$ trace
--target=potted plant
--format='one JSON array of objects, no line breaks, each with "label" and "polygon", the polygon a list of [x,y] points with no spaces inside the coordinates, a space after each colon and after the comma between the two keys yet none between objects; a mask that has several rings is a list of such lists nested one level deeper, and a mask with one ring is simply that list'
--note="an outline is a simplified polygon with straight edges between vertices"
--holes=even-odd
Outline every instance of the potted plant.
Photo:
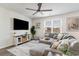
[{"label": "potted plant", "polygon": [[36,34],[35,26],[32,26],[30,30],[30,31],[32,35],[32,39],[34,39],[34,35]]}]

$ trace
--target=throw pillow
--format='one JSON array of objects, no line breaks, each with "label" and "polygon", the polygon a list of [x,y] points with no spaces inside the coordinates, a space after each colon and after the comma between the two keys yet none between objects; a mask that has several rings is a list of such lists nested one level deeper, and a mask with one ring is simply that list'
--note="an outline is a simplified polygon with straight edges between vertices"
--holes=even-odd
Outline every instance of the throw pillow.
[{"label": "throw pillow", "polygon": [[68,45],[69,47],[69,40],[67,39],[63,39],[65,40],[61,40],[61,42],[58,46],[57,49],[59,50],[65,46],[63,45]]},{"label": "throw pillow", "polygon": [[67,39],[69,35],[70,37],[70,34],[69,34],[64,34],[63,39]]},{"label": "throw pillow", "polygon": [[59,33],[57,37],[57,39],[62,40],[63,34],[61,33]]},{"label": "throw pillow", "polygon": [[54,42],[51,47],[52,49],[56,49],[58,46],[60,42]]}]

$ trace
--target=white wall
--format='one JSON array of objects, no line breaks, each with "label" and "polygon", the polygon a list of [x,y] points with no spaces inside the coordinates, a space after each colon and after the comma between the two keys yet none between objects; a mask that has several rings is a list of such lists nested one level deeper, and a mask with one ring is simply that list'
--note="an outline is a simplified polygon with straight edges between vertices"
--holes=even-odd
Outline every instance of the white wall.
[{"label": "white wall", "polygon": [[79,11],[75,12],[74,12],[61,15],[54,16],[48,17],[36,18],[32,19],[32,24],[35,25],[36,25],[36,23],[40,22],[41,24],[41,28],[39,29],[37,29],[37,35],[41,37],[45,36],[44,35],[44,26],[43,25],[45,20],[53,20],[57,19],[61,20],[61,29],[63,33],[69,33],[74,36],[78,39],[79,39],[79,31],[70,32],[68,31],[67,30],[66,20],[67,21],[69,20],[66,18],[71,17],[79,17]]},{"label": "white wall", "polygon": [[[13,18],[17,18],[22,19],[28,21],[29,21],[30,27],[31,25],[31,19],[28,18],[18,13],[5,8],[0,7],[0,48],[3,48],[8,46],[13,45],[13,35],[14,31],[12,29],[13,24],[12,23]],[[20,30],[22,31],[16,31],[14,32],[21,34],[19,33],[25,32],[29,32],[29,29],[28,31],[24,31]]]}]

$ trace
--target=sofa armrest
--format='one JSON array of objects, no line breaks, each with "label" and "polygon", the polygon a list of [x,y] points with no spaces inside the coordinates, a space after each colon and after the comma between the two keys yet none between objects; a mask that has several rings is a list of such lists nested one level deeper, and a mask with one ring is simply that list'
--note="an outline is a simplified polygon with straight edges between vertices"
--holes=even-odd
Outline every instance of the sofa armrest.
[{"label": "sofa armrest", "polygon": [[43,54],[48,55],[48,52],[51,52],[53,54],[59,54],[61,56],[64,54],[60,51],[55,49],[48,48],[50,49],[46,49],[45,52],[47,52]]}]

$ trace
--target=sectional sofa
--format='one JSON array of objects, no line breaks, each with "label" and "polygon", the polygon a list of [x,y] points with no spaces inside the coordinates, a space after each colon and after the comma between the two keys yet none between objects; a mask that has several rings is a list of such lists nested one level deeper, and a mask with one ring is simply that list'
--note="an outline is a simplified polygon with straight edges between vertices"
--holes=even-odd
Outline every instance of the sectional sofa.
[{"label": "sectional sofa", "polygon": [[[65,33],[50,33],[49,35],[44,38],[39,40],[40,43],[50,44],[50,45],[49,49],[41,50],[41,48],[39,49],[35,48],[37,49],[30,49],[30,55],[35,56],[50,56],[48,55],[52,56],[56,56],[57,54],[61,56],[62,55],[64,55],[64,53],[59,50],[61,48],[65,45],[63,44],[67,44],[68,45],[68,49],[70,49],[70,51],[71,51],[73,55],[79,55],[79,40],[77,39],[73,36],[69,34]],[[51,53],[51,54],[50,55],[50,53]]]}]

